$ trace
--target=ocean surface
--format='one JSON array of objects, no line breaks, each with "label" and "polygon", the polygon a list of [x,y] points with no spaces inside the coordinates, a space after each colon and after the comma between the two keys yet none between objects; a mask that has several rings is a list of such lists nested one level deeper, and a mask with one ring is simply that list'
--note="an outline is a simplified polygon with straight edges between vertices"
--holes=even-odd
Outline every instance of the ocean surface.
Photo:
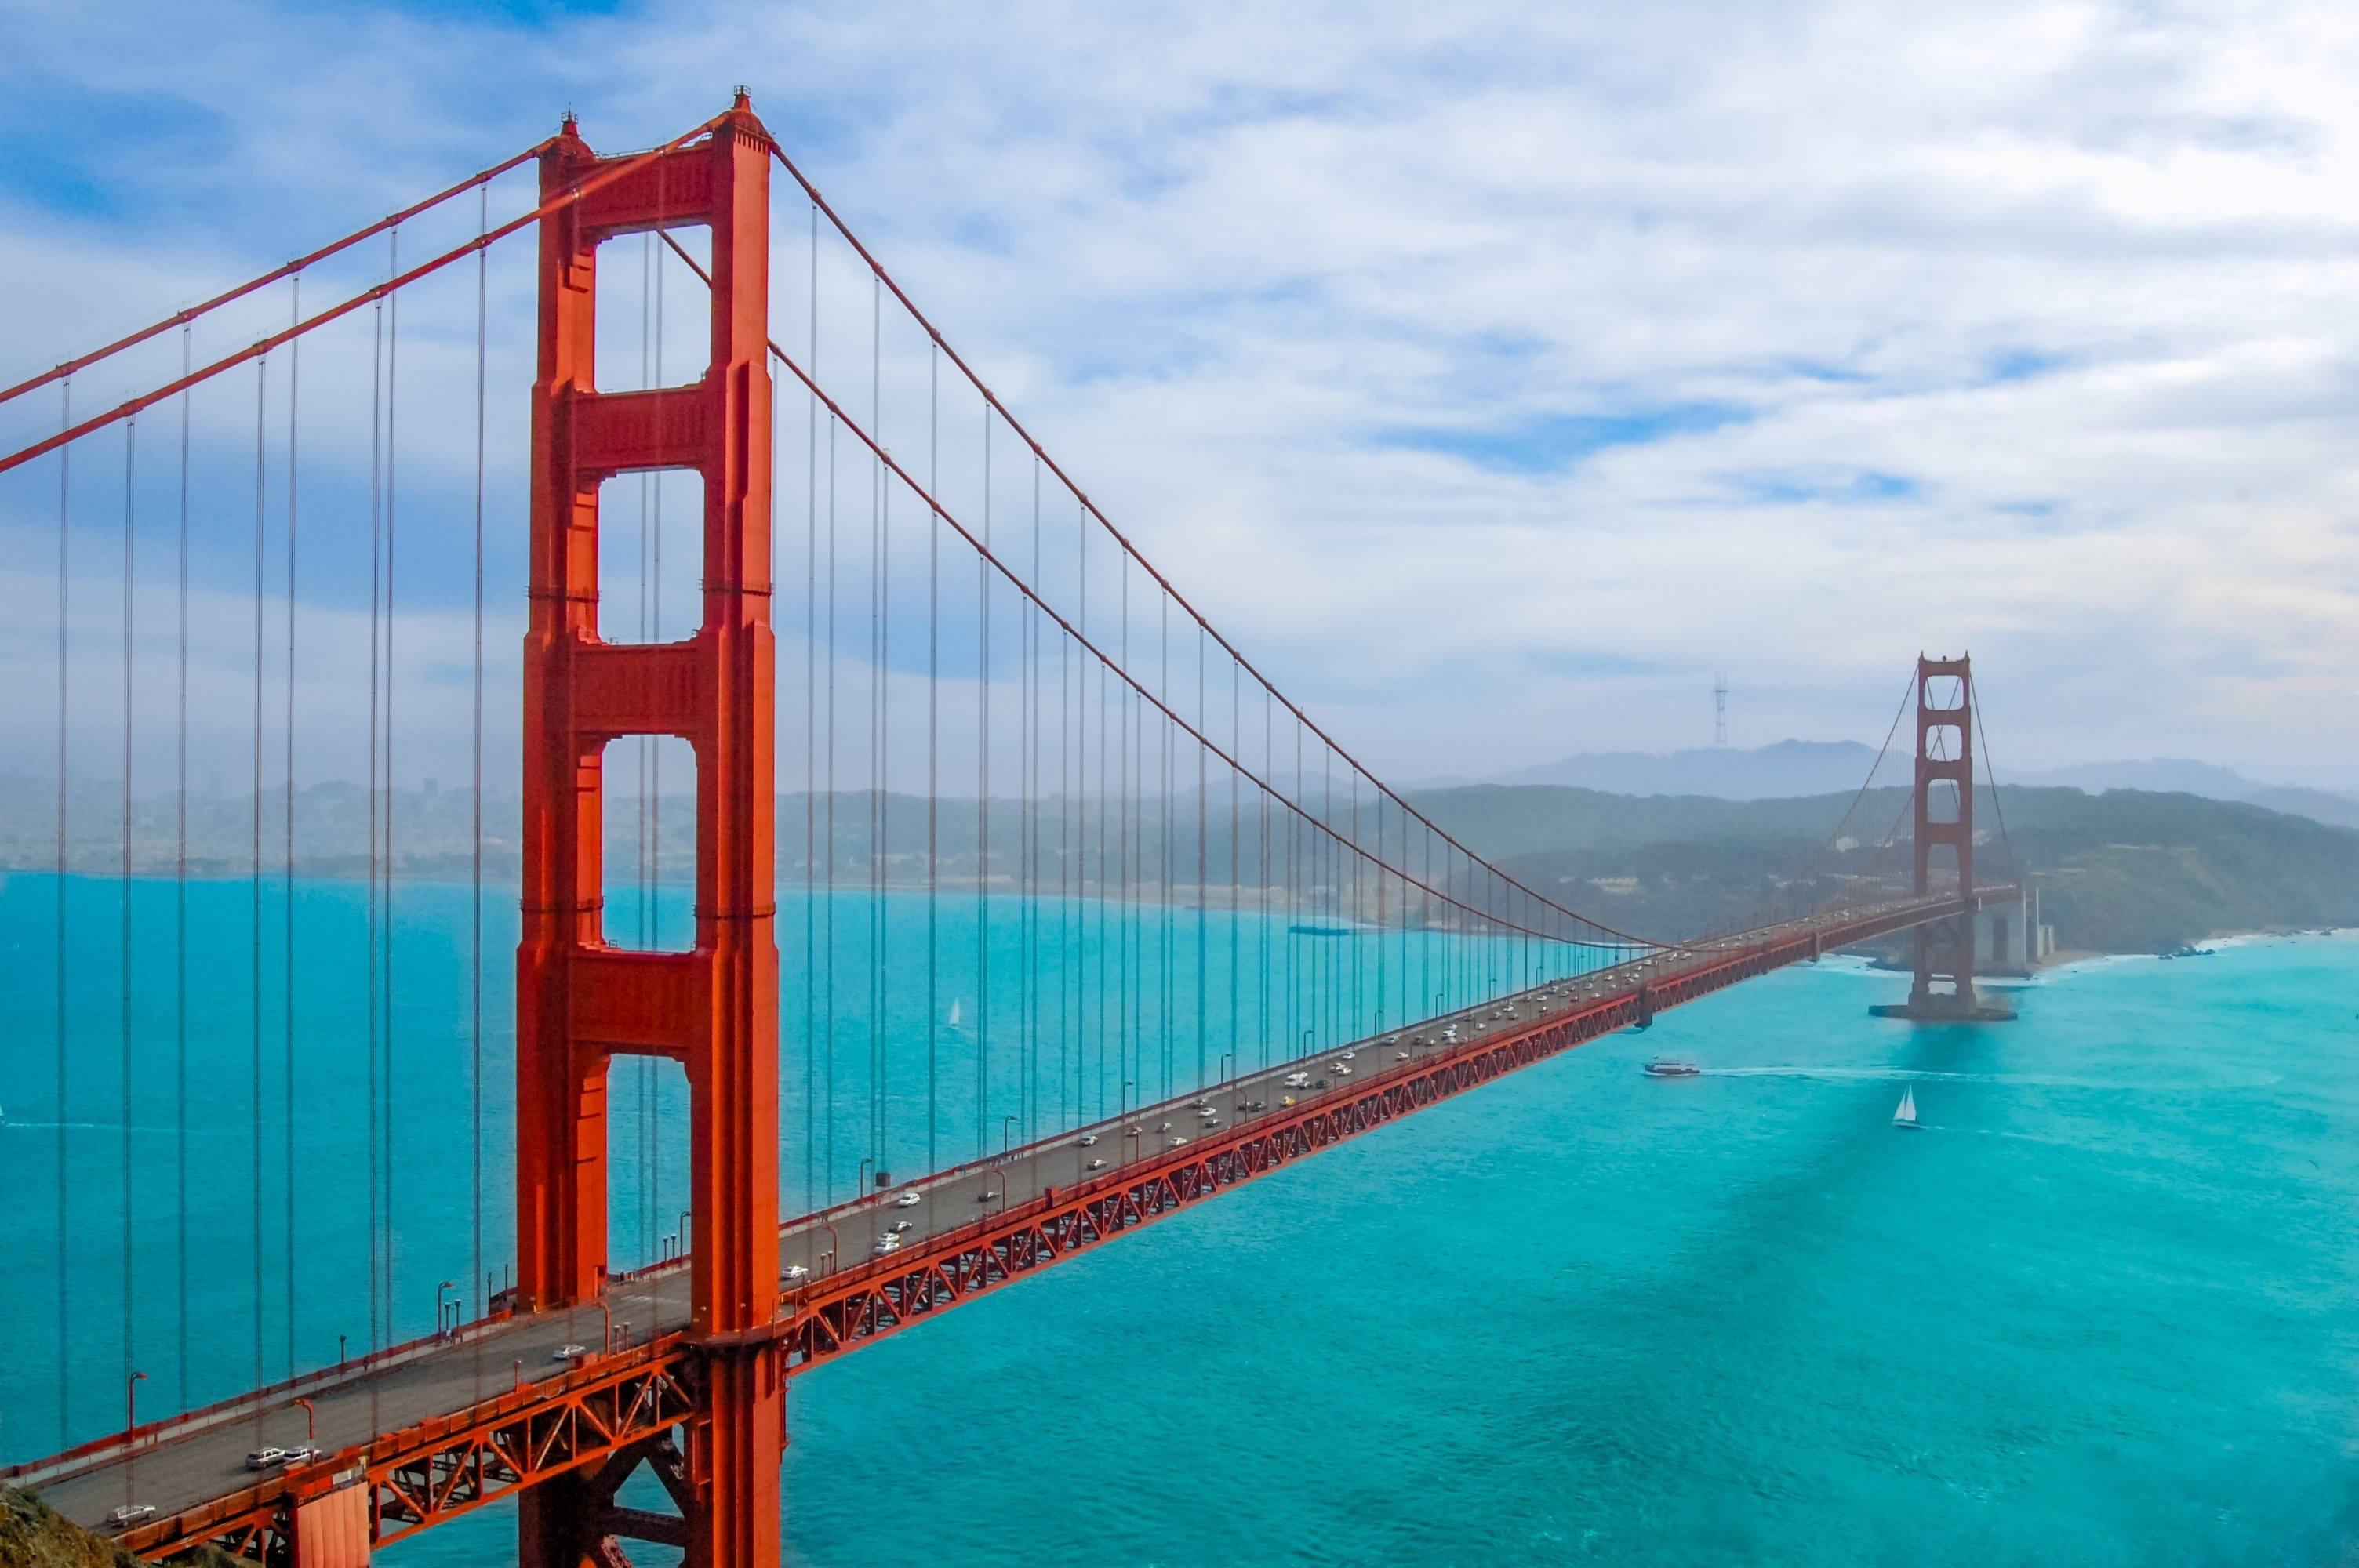
[{"label": "ocean surface", "polygon": [[[1865,1016],[1906,984],[1840,959],[1767,977],[1422,1113],[796,1381],[784,1487],[788,1561],[849,1566],[909,1556],[967,1564],[2359,1563],[2359,941],[2348,935],[2230,944],[2211,957],[2079,964],[2016,989],[2017,1023],[1922,1029]],[[465,888],[395,890],[394,1124],[369,1136],[364,889],[327,883],[293,890],[296,1152],[253,1164],[251,1124],[285,1125],[285,889],[266,889],[262,1027],[255,1046],[250,884],[195,884],[188,1045],[146,939],[174,931],[169,883],[134,896],[131,1116],[123,1121],[122,900],[108,883],[69,885],[67,1101],[56,1111],[55,882],[0,881],[0,1450],[22,1457],[121,1423],[126,1332],[148,1414],[334,1357],[332,1337],[423,1332],[439,1282],[469,1277],[479,1190],[491,1269],[504,1250],[512,895],[485,906],[484,1176],[473,1178],[472,904]],[[1266,948],[1395,1010],[1437,972],[1473,985],[1529,956],[1307,934],[1245,915],[1136,972],[1142,1026],[1130,1044],[1047,1021],[1008,1035],[1006,981],[962,969],[874,1031],[863,999],[837,998],[840,1187],[869,1152],[867,1063],[880,1062],[886,1158],[923,1162],[926,1050],[937,1054],[934,1140],[947,1160],[994,1136],[972,1089],[975,1015],[998,1011],[988,1113],[1049,1122],[1093,1108],[1102,1057],[1119,1084],[1235,1051],[1246,1057],[1320,1021],[1189,990],[1234,953],[1249,993]],[[659,1248],[683,1184],[661,1155],[616,1177],[616,1252]],[[390,1320],[371,1325],[371,1249],[352,1233],[373,1146],[397,1217]],[[495,1508],[383,1553],[388,1565],[499,1561],[514,1516]],[[616,1074],[618,1165],[646,1124],[661,1148],[680,1108],[660,1080],[639,1112],[630,1065]],[[1003,971],[1034,933],[1087,968],[1106,957],[1051,910],[985,944]],[[810,1046],[788,1044],[787,1187],[800,1188],[801,1094]],[[836,920],[907,943],[923,913],[896,902],[884,916],[839,894]],[[184,1150],[196,1256],[181,1328],[177,1199]],[[1697,1057],[1701,1078],[1651,1081],[1636,1068],[1658,1052]],[[58,1175],[66,1172],[66,1316],[59,1357]],[[122,1190],[129,1174],[134,1311],[122,1313]],[[810,982],[788,934],[788,1033]],[[1892,1106],[1913,1085],[1925,1130],[1896,1130]],[[184,1060],[192,1090],[185,1136],[172,1090]],[[865,977],[864,949],[837,948],[842,972]],[[972,899],[954,941],[976,945]]]}]

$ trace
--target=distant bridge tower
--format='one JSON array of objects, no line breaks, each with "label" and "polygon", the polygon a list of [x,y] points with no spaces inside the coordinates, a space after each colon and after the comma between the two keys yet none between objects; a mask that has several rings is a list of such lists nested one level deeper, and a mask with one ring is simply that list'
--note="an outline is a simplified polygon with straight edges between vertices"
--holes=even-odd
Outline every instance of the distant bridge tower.
[{"label": "distant bridge tower", "polygon": [[1716,676],[1713,694],[1715,701],[1715,722],[1714,743],[1716,747],[1724,747],[1727,743],[1726,712],[1728,690],[1726,677],[1723,674]]},{"label": "distant bridge tower", "polygon": [[[1970,894],[1973,889],[1973,802],[1971,659],[1933,659],[1919,655],[1917,676],[1917,749],[1914,799],[1914,892],[1921,897],[1934,891],[1937,849],[1948,848],[1959,892]],[[1974,1012],[1973,920],[1968,914],[1919,925],[1915,935],[1915,963],[1909,1006],[1917,1017],[1953,1010],[1961,1018]],[[1955,706],[1935,706],[1934,681],[1957,681]],[[1936,992],[1937,982],[1950,986],[1948,992]]]},{"label": "distant bridge tower", "polygon": [[[1914,894],[1920,898],[1953,892],[1966,903],[1964,911],[1915,927],[1914,974],[1908,1002],[1899,1005],[1879,1004],[1869,1009],[1875,1015],[1933,1022],[2000,1021],[2016,1016],[2010,1009],[1982,1002],[1973,988],[1976,924],[1974,895],[1973,688],[1970,657],[1935,659],[1919,656],[1917,673],[1917,749],[1914,792]],[[1935,682],[1956,681],[1954,704],[1937,704]]]}]

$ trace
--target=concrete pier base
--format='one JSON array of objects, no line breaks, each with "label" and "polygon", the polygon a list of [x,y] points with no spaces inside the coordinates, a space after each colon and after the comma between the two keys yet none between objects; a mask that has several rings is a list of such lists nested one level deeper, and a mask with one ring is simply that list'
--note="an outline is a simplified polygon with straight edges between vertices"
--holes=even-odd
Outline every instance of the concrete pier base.
[{"label": "concrete pier base", "polygon": [[1934,1023],[2015,1022],[2017,1015],[2013,1008],[1976,997],[1968,1002],[1948,994],[1935,994],[1904,1003],[1870,1005],[1868,1011],[1874,1017]]}]

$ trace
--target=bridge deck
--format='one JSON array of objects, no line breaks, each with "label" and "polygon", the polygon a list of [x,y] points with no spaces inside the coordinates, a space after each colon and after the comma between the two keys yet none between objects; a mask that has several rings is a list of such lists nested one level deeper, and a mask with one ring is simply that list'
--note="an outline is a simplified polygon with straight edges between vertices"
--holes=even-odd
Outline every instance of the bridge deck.
[{"label": "bridge deck", "polygon": [[[1963,900],[1891,903],[1748,933],[1742,940],[1641,959],[1509,996],[1262,1071],[793,1221],[782,1227],[781,1260],[790,1281],[779,1322],[795,1371],[1270,1167],[1492,1076],[1637,1021],[1641,1001],[1665,1008],[1792,961],[1958,911]],[[163,1424],[129,1447],[114,1439],[16,1473],[69,1519],[94,1527],[126,1501],[153,1506],[157,1516],[121,1533],[125,1545],[156,1556],[268,1518],[289,1498],[313,1495],[361,1469],[378,1481],[381,1541],[539,1478],[537,1473],[423,1499],[386,1478],[408,1455],[421,1476],[448,1472],[454,1433],[480,1446],[496,1425],[634,1373],[655,1375],[688,1358],[689,1275],[679,1261],[610,1282],[603,1314],[594,1305],[473,1325],[452,1343],[424,1342],[364,1366],[314,1374],[289,1387]],[[304,1442],[305,1416],[294,1396],[312,1401],[321,1460],[300,1471],[255,1474],[244,1467],[249,1449]],[[553,1454],[548,1474],[648,1435],[637,1426],[611,1443]],[[1433,1069],[1488,1056],[1501,1063],[1437,1089]],[[896,1255],[873,1258],[876,1238],[898,1221],[911,1223]],[[600,1346],[611,1324],[616,1350],[571,1362],[559,1357],[565,1346]],[[1329,1087],[1288,1090],[1283,1078],[1304,1069]],[[1218,1127],[1204,1127],[1193,1103],[1201,1098],[1218,1109]],[[1345,1106],[1375,1109],[1345,1125],[1333,1118]],[[913,1191],[920,1201],[905,1210],[895,1200]],[[1098,1210],[1071,1206],[1096,1194]]]}]

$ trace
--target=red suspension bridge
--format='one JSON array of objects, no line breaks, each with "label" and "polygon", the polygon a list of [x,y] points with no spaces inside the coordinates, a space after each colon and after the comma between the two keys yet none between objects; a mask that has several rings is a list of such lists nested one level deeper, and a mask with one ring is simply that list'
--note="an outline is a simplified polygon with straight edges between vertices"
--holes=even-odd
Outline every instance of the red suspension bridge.
[{"label": "red suspension bridge", "polygon": [[[0,714],[23,750],[54,726],[57,1451],[9,1474],[151,1560],[211,1544],[261,1561],[325,1568],[510,1496],[533,1568],[620,1563],[639,1541],[717,1568],[778,1562],[787,1384],[795,1375],[1326,1148],[1679,1004],[1843,946],[1913,930],[1917,1015],[1974,1016],[1973,914],[2015,890],[1975,880],[1976,700],[1966,660],[1919,659],[1886,749],[1914,711],[1914,781],[1897,815],[1864,784],[1818,853],[1718,931],[1652,940],[1593,920],[1493,863],[1372,775],[1199,613],[1030,435],[775,143],[742,92],[730,111],[650,152],[600,157],[574,127],[378,223],[0,392],[7,526],[24,539],[53,500],[56,565],[12,572],[19,622],[55,602],[55,688],[22,681]],[[243,1005],[232,1065],[252,1234],[216,1250],[190,1195],[190,1011],[217,994]],[[446,1020],[464,1055],[418,1040],[398,998],[438,984],[397,941],[429,871],[463,885],[468,960]],[[315,1030],[298,994],[332,941],[298,905],[312,879],[365,875],[364,1022]],[[252,1363],[210,1402],[191,1394],[190,1274],[235,1269],[250,1239]],[[119,1053],[121,1214],[73,1208],[73,1110],[92,1058]],[[537,316],[527,460],[500,379],[493,265],[530,234]],[[511,1099],[496,985],[487,987],[486,885],[517,881]],[[486,585],[521,521],[522,663],[485,661]],[[251,781],[231,807],[189,786],[208,708],[251,708],[223,755]],[[230,878],[237,961],[208,960],[191,878]],[[175,1102],[177,1167],[159,1176],[131,1152],[135,1105]],[[415,1320],[422,1206],[449,1224],[432,1332]],[[410,786],[420,752],[472,769],[461,812]],[[120,948],[95,1024],[74,983],[85,941]],[[451,1111],[462,1151],[421,1171],[407,1127]],[[665,1163],[659,1070],[684,1083],[685,1171]],[[295,1155],[309,1130],[365,1113],[328,1173]],[[513,808],[485,792],[506,712],[516,713]],[[419,1062],[463,1065],[463,1099],[419,1104]],[[92,1414],[91,1368],[134,1397],[121,1429]],[[87,1243],[120,1220],[119,1271],[93,1288]],[[669,290],[693,301],[690,350],[665,341]],[[350,1244],[366,1265],[315,1278],[306,1255]],[[168,1216],[177,1251],[134,1236],[134,1214]],[[644,1467],[671,1509],[617,1500]],[[94,1353],[79,1334],[119,1308],[118,1342]],[[5,1019],[36,1057],[42,1026],[27,1004]],[[140,1089],[163,1033],[175,1076]],[[366,1210],[334,1206],[365,1162]],[[538,189],[492,221],[529,166]],[[295,1456],[249,1469],[266,1439]],[[690,909],[663,893],[692,870]]]}]

